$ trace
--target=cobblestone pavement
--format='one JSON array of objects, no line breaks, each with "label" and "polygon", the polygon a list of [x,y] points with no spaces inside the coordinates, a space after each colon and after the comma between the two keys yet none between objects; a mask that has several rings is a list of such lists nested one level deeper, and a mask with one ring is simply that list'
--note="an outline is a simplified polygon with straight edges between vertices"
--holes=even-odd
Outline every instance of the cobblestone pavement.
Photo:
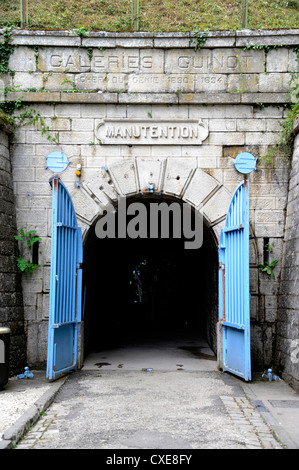
[{"label": "cobblestone pavement", "polygon": [[120,371],[109,370],[93,371],[79,371],[70,376],[57,395],[54,402],[36,424],[17,445],[15,449],[173,449],[281,449],[282,445],[276,439],[260,414],[245,394],[237,379],[227,374],[213,371],[187,371],[183,370],[171,371]]}]

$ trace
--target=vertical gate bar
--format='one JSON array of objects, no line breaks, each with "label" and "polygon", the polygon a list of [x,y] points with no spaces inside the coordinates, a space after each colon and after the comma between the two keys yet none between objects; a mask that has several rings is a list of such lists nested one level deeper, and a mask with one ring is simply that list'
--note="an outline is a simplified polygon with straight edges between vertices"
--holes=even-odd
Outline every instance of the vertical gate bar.
[{"label": "vertical gate bar", "polygon": [[241,230],[238,236],[238,245],[237,249],[238,251],[238,321],[239,325],[241,323],[242,313],[242,305],[241,301],[242,285],[241,279],[242,265],[242,261],[241,242],[243,234]]},{"label": "vertical gate bar", "polygon": [[[65,319],[66,322],[70,321],[69,320],[69,313],[70,291],[70,265],[71,261],[70,244],[70,230],[67,226],[66,230],[66,243],[67,241],[66,250],[66,281],[67,279],[66,286],[66,290],[65,294],[66,298]],[[67,197],[66,218],[66,225],[68,226],[69,225],[70,203],[69,199]]]},{"label": "vertical gate bar", "polygon": [[[69,273],[69,269],[70,259],[68,251],[69,249],[70,239],[69,228],[65,228],[66,250],[66,261],[65,265],[66,269],[66,278],[65,299],[65,310],[64,314],[65,322],[68,322],[69,316],[68,318],[69,313],[68,309],[69,309],[69,278],[70,277]],[[66,192],[66,217],[65,224],[68,225],[69,217],[69,207],[70,209],[69,199]]]},{"label": "vertical gate bar", "polygon": [[57,234],[58,232],[57,241],[57,278],[56,283],[57,287],[56,304],[57,311],[56,316],[57,316],[56,323],[60,323],[61,309],[61,257],[61,232],[60,227],[57,227]]},{"label": "vertical gate bar", "polygon": [[[70,321],[70,295],[71,295],[70,291],[71,271],[72,255],[73,255],[71,251],[71,234],[72,230],[69,228],[66,229],[67,235],[67,276],[66,297],[66,321]],[[70,202],[68,199],[67,204],[67,220],[66,222],[69,227],[70,217]]]},{"label": "vertical gate bar", "polygon": [[231,241],[231,282],[231,292],[230,292],[232,304],[231,318],[231,322],[234,322],[234,310],[235,306],[234,305],[235,301],[234,294],[234,285],[235,281],[234,276],[234,251],[233,253],[234,245],[234,232],[230,232],[231,236],[230,235]]},{"label": "vertical gate bar", "polygon": [[69,248],[70,252],[69,261],[69,273],[68,277],[69,281],[68,302],[68,321],[72,321],[73,319],[72,311],[73,301],[73,273],[74,257],[75,255],[73,249],[74,248],[73,241],[74,230],[70,229],[69,230]]},{"label": "vertical gate bar", "polygon": [[[61,227],[63,239],[63,257],[62,255],[63,263],[63,296],[62,309],[62,313],[61,322],[65,322],[66,296],[65,294],[67,281],[67,274],[66,270],[67,258],[67,245],[66,228],[63,226]],[[62,223],[65,224],[66,216],[66,193],[64,190],[63,205],[63,219]]]},{"label": "vertical gate bar", "polygon": [[[234,315],[233,322],[236,323],[237,321],[236,315],[237,313],[237,269],[236,250],[237,232],[235,229],[233,232],[233,282],[233,293],[232,293],[234,301]],[[235,223],[236,221],[236,216],[235,218]],[[236,212],[236,208],[235,206],[235,210]]]},{"label": "vertical gate bar", "polygon": [[[57,291],[56,300],[57,304],[56,309],[57,307],[56,316],[56,323],[60,323],[61,307],[61,301],[60,303],[61,295],[61,278],[62,280],[61,273],[61,229],[58,225],[57,228],[57,271],[56,269],[57,280],[56,285],[57,283]],[[60,183],[58,186],[58,213],[57,222],[60,223],[61,221],[61,211],[62,189],[60,185]]]},{"label": "vertical gate bar", "polygon": [[[74,293],[73,289],[74,277],[74,264],[76,256],[74,250],[75,246],[74,245],[74,238],[75,230],[71,229],[70,230],[70,253],[71,251],[70,260],[70,287],[69,308],[69,317],[70,321],[74,321],[73,315],[73,311]],[[72,213],[70,210],[70,218],[69,222],[71,226],[72,224]]]},{"label": "vertical gate bar", "polygon": [[60,237],[58,223],[60,220],[60,213],[61,189],[59,184],[58,183],[57,192],[57,210],[56,233],[56,263],[55,282],[56,286],[55,305],[55,318],[54,322],[59,324],[59,308],[60,286]]},{"label": "vertical gate bar", "polygon": [[[69,296],[68,315],[69,321],[73,321],[73,312],[72,314],[74,297],[73,290],[73,269],[75,256],[74,249],[74,245],[73,241],[74,237],[74,232],[76,232],[72,229],[69,229],[69,236],[70,242],[69,249],[70,253],[69,260],[70,260],[69,265]],[[69,220],[68,224],[72,227],[72,208],[70,204],[69,211]]]},{"label": "vertical gate bar", "polygon": [[71,241],[71,245],[70,249],[72,254],[70,258],[71,258],[70,269],[70,288],[69,307],[69,315],[70,321],[74,320],[73,312],[74,294],[74,262],[75,258],[74,247],[74,237],[75,231],[71,229],[70,237]]}]

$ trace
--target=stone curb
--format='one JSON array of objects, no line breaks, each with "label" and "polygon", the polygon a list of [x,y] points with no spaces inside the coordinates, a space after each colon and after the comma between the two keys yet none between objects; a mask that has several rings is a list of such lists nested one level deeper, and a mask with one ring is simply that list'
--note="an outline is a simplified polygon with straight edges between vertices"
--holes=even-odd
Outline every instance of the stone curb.
[{"label": "stone curb", "polygon": [[0,449],[11,449],[20,439],[25,433],[29,427],[36,423],[39,419],[41,415],[50,405],[53,401],[56,395],[62,386],[68,378],[68,375],[59,380],[59,382],[54,382],[50,384],[50,389],[43,393],[43,394],[15,423],[4,432],[0,441]]}]

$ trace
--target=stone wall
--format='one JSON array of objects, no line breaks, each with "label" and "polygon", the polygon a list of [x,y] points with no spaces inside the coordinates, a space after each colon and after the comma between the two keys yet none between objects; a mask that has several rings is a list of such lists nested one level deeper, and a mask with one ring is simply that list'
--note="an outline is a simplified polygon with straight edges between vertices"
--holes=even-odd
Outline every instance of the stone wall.
[{"label": "stone wall", "polygon": [[6,132],[0,128],[0,217],[1,221],[0,230],[0,325],[11,328],[10,349],[10,357],[9,361],[11,374],[21,370],[26,364],[26,340],[24,332],[24,315],[22,294],[21,281],[18,271],[16,261],[18,255],[17,244],[13,236],[17,234],[16,218],[14,200],[12,172],[9,149],[9,138]]},{"label": "stone wall", "polygon": [[292,170],[289,185],[289,192],[287,208],[286,225],[284,241],[284,252],[280,286],[278,301],[277,336],[275,352],[275,360],[276,366],[281,375],[299,391],[299,297],[298,288],[299,266],[299,234],[298,230],[299,208],[299,137],[298,133],[299,129],[298,121],[295,130],[296,136],[294,144],[294,149],[292,165]]},{"label": "stone wall", "polygon": [[[46,157],[55,151],[64,152],[70,164],[59,175],[72,194],[80,194],[80,207],[74,202],[84,234],[104,209],[99,199],[86,196],[85,187],[106,168],[112,169],[120,162],[138,169],[133,194],[140,194],[153,177],[158,174],[157,187],[164,194],[171,188],[175,196],[187,200],[195,207],[207,202],[217,192],[231,195],[242,178],[233,165],[236,156],[243,151],[251,152],[258,160],[257,170],[250,175],[251,200],[250,213],[251,231],[250,276],[253,367],[260,369],[271,366],[277,325],[277,304],[289,176],[289,167],[283,155],[275,157],[269,166],[262,157],[279,139],[281,128],[280,123],[287,113],[286,104],[290,103],[290,72],[297,70],[297,58],[293,47],[299,43],[299,30],[293,31],[255,31],[211,32],[201,50],[196,50],[194,39],[189,33],[123,33],[90,33],[81,38],[71,32],[18,31],[11,37],[17,46],[10,59],[10,67],[16,74],[2,77],[10,91],[7,100],[20,99],[43,119],[17,129],[11,141],[11,147],[18,228],[35,229],[42,238],[39,251],[40,268],[30,277],[23,278],[24,303],[30,363],[43,364],[46,359],[50,261],[51,205],[51,190],[48,182],[53,173],[47,166]],[[265,262],[264,245],[268,241],[273,247],[271,258],[279,260],[274,278],[260,273],[257,264]],[[225,210],[228,197],[224,197],[222,209],[218,204],[208,225],[217,238],[225,220]],[[121,183],[117,177],[112,185],[119,194],[123,187],[129,188],[133,180],[123,180],[124,175],[131,175],[122,168]],[[169,167],[179,172],[165,191]],[[108,186],[101,196],[103,201],[112,196]],[[78,163],[82,166],[81,177],[75,176]],[[210,187],[205,185],[207,175],[214,180]],[[206,194],[207,186],[212,190]]]}]

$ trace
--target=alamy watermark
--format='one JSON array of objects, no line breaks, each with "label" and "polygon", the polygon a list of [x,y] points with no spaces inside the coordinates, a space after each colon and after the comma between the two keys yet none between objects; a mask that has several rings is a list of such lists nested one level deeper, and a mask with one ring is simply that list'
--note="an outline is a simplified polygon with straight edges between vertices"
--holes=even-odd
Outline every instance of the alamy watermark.
[{"label": "alamy watermark", "polygon": [[198,210],[193,216],[191,206],[186,203],[181,204],[177,202],[169,204],[165,202],[150,202],[147,204],[140,202],[135,202],[127,204],[125,197],[119,197],[117,209],[112,205],[108,206],[106,210],[106,214],[96,223],[95,230],[96,236],[101,239],[108,238],[129,238],[133,239],[140,238],[184,238],[184,249],[197,249],[201,247],[203,242],[203,219],[202,215]]}]

